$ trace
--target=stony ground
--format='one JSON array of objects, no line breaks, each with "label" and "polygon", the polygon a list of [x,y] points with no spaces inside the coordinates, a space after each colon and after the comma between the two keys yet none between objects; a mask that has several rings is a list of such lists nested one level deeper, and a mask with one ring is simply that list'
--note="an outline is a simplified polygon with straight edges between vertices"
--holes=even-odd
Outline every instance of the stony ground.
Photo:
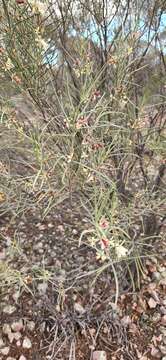
[{"label": "stony ground", "polygon": [[[12,221],[9,217],[1,220],[0,229],[1,240],[0,245],[0,276],[1,280],[0,297],[0,360],[42,360],[47,359],[76,360],[120,360],[131,359],[152,360],[159,359],[166,360],[166,267],[165,248],[163,243],[156,245],[157,256],[151,259],[146,260],[142,272],[136,277],[136,288],[131,287],[131,281],[126,281],[122,276],[125,272],[125,264],[119,265],[119,300],[115,306],[115,283],[111,268],[108,263],[101,272],[101,265],[96,260],[95,253],[84,244],[78,247],[78,241],[81,230],[90,227],[85,213],[81,218],[79,208],[77,204],[75,209],[71,208],[69,203],[64,203],[53,213],[49,215],[42,222],[39,214],[31,212],[26,217]],[[137,283],[141,285],[139,290]]]}]

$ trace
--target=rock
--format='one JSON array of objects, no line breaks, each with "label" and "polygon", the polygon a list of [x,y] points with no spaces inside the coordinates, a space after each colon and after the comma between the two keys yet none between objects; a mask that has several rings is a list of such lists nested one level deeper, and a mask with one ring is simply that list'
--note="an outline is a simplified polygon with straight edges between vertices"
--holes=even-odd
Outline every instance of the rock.
[{"label": "rock", "polygon": [[163,315],[161,319],[161,323],[162,325],[166,325],[166,315]]},{"label": "rock", "polygon": [[15,334],[14,332],[14,337],[17,342],[21,337],[22,335],[20,332],[16,332]]},{"label": "rock", "polygon": [[161,306],[160,309],[161,313],[164,315],[166,315],[166,307],[165,306]]},{"label": "rock", "polygon": [[75,235],[78,235],[78,233],[77,229],[73,229],[72,233]]},{"label": "rock", "polygon": [[34,331],[35,327],[35,322],[33,321],[28,321],[26,325],[27,329],[30,331]]},{"label": "rock", "polygon": [[81,315],[85,313],[86,311],[81,304],[77,302],[77,303],[74,304],[74,309],[77,313],[81,314]]},{"label": "rock", "polygon": [[18,332],[22,330],[23,328],[23,322],[21,318],[20,320],[12,323],[11,327],[14,332]]},{"label": "rock", "polygon": [[107,356],[105,351],[94,351],[92,355],[92,360],[107,360]]},{"label": "rock", "polygon": [[161,314],[156,312],[155,312],[152,317],[152,321],[155,323],[159,322],[161,318]]},{"label": "rock", "polygon": [[151,309],[156,308],[157,304],[157,302],[151,297],[148,301],[149,308]]},{"label": "rock", "polygon": [[54,226],[54,224],[50,223],[49,222],[47,226],[49,227],[47,228],[53,228]]},{"label": "rock", "polygon": [[16,310],[16,307],[12,305],[8,305],[4,307],[3,312],[9,315],[13,314]]},{"label": "rock", "polygon": [[8,336],[9,342],[12,343],[15,338],[14,335],[14,333],[10,332],[9,331]]},{"label": "rock", "polygon": [[0,352],[1,354],[5,356],[6,354],[7,356],[10,350],[10,347],[5,347],[1,349]]},{"label": "rock", "polygon": [[21,341],[19,339],[16,343],[16,346],[19,347],[21,346]]},{"label": "rock", "polygon": [[11,328],[9,324],[4,324],[2,330],[5,335],[9,335],[7,334],[11,333]]},{"label": "rock", "polygon": [[37,287],[40,294],[46,294],[47,289],[48,287],[48,285],[45,281],[44,283],[38,284],[38,286]]},{"label": "rock", "polygon": [[25,337],[23,341],[23,345],[22,343],[23,348],[28,349],[30,349],[32,346],[31,340],[27,337]]},{"label": "rock", "polygon": [[4,347],[5,344],[4,343],[3,339],[1,337],[0,340],[0,348]]},{"label": "rock", "polygon": [[161,276],[160,272],[153,272],[152,277],[153,280],[160,281],[161,277]]},{"label": "rock", "polygon": [[166,279],[166,270],[162,272],[161,271],[161,275],[163,279]]}]

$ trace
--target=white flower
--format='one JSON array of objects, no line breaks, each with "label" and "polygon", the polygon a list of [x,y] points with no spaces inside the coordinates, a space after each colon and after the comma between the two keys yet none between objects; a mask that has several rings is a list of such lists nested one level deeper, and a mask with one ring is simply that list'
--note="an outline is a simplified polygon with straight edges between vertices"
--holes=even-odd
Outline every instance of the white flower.
[{"label": "white flower", "polygon": [[46,13],[47,9],[47,1],[43,2],[39,0],[31,0],[29,1],[32,7],[32,12],[35,13],[40,13],[43,17]]},{"label": "white flower", "polygon": [[39,35],[36,37],[36,41],[41,48],[43,48],[44,52],[45,51],[48,49],[48,45],[46,41]]},{"label": "white flower", "polygon": [[8,58],[6,63],[5,66],[5,70],[12,70],[10,69],[14,68],[14,66],[10,58]]},{"label": "white flower", "polygon": [[118,245],[116,248],[116,253],[118,258],[121,258],[126,256],[128,252],[128,250],[122,245]]}]

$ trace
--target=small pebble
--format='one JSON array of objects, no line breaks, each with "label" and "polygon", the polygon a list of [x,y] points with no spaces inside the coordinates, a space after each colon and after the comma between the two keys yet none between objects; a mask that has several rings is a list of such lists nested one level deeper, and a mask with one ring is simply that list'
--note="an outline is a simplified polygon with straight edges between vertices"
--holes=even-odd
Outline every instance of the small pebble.
[{"label": "small pebble", "polygon": [[5,347],[0,350],[1,354],[5,356],[6,354],[7,356],[10,350],[10,347]]},{"label": "small pebble", "polygon": [[25,356],[23,355],[22,354],[19,358],[19,360],[27,360]]},{"label": "small pebble", "polygon": [[0,348],[4,347],[5,344],[4,343],[3,339],[1,337],[0,340]]},{"label": "small pebble", "polygon": [[32,346],[31,340],[27,337],[25,337],[23,341],[23,345],[22,343],[23,348],[28,349],[30,349]]},{"label": "small pebble", "polygon": [[131,323],[132,321],[130,317],[131,316],[126,316],[128,315],[124,316],[121,320],[121,322],[124,327],[128,327]]},{"label": "small pebble", "polygon": [[31,331],[34,331],[35,327],[35,322],[33,321],[28,321],[26,325],[27,329]]},{"label": "small pebble", "polygon": [[10,315],[14,313],[16,311],[16,307],[12,305],[8,305],[4,307],[3,312]]},{"label": "small pebble", "polygon": [[38,253],[41,254],[45,253],[44,252],[44,249],[40,248],[39,250],[38,248]]},{"label": "small pebble", "polygon": [[43,248],[43,243],[42,242],[38,242],[34,247],[35,251],[36,250]]},{"label": "small pebble", "polygon": [[54,226],[54,224],[50,223],[48,223],[48,228],[53,228]]},{"label": "small pebble", "polygon": [[47,290],[48,286],[48,284],[46,283],[42,283],[37,286],[37,287],[40,294],[45,294]]},{"label": "small pebble", "polygon": [[4,249],[3,251],[0,252],[0,261],[5,259],[6,258],[6,254]]},{"label": "small pebble", "polygon": [[161,314],[156,312],[155,312],[152,317],[152,321],[155,323],[158,323],[156,322],[160,321],[161,317]]},{"label": "small pebble", "polygon": [[63,225],[58,225],[57,228],[60,232],[64,232],[64,228]]},{"label": "small pebble", "polygon": [[152,347],[151,352],[151,356],[155,358],[156,359],[160,358],[159,359],[161,358],[161,354],[158,348]]},{"label": "small pebble", "polygon": [[160,309],[161,313],[164,315],[166,315],[166,307],[165,306],[161,306]]},{"label": "small pebble", "polygon": [[163,315],[161,319],[161,321],[162,325],[166,325],[166,315]]},{"label": "small pebble", "polygon": [[166,345],[166,336],[163,336],[162,340],[164,345]]},{"label": "small pebble", "polygon": [[5,335],[7,335],[11,332],[11,328],[9,324],[4,324],[2,330]]},{"label": "small pebble", "polygon": [[162,345],[160,345],[159,348],[162,354],[162,355],[166,355],[166,346]]},{"label": "small pebble", "polygon": [[161,274],[162,273],[165,271],[165,267],[163,266],[158,266],[158,270]]},{"label": "small pebble", "polygon": [[75,229],[73,229],[72,233],[75,235],[79,234],[77,233],[79,232]]},{"label": "small pebble", "polygon": [[166,279],[166,270],[162,272],[161,271],[161,275],[163,279]]},{"label": "small pebble", "polygon": [[166,336],[166,327],[162,326],[160,326],[159,329],[160,333],[164,334],[162,335],[165,336]]},{"label": "small pebble", "polygon": [[39,327],[42,334],[45,330],[46,326],[46,322],[45,321],[41,323]]},{"label": "small pebble", "polygon": [[81,315],[85,313],[86,311],[80,303],[75,303],[74,305],[74,309],[77,313],[81,314]]},{"label": "small pebble", "polygon": [[36,228],[37,226],[40,231],[43,231],[48,227],[44,224],[38,224],[37,223]]},{"label": "small pebble", "polygon": [[161,276],[160,272],[153,272],[152,277],[153,280],[160,281],[161,277]]},{"label": "small pebble", "polygon": [[20,320],[12,323],[11,327],[14,332],[18,332],[22,330],[23,328],[23,322],[20,318]]},{"label": "small pebble", "polygon": [[14,335],[14,333],[10,332],[9,331],[8,336],[9,342],[12,343],[15,338]]},{"label": "small pebble", "polygon": [[14,332],[14,337],[17,342],[21,337],[22,336],[20,332],[16,332],[15,334]]},{"label": "small pebble", "polygon": [[107,356],[105,351],[94,351],[92,355],[92,359],[95,360],[107,360]]}]

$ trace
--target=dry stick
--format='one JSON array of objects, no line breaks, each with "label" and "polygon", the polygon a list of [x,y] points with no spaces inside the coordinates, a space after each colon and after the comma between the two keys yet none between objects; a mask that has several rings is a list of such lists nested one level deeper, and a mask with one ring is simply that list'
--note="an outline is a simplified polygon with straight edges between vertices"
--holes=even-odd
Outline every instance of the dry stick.
[{"label": "dry stick", "polygon": [[157,176],[156,177],[154,181],[154,183],[152,187],[152,193],[156,193],[155,195],[155,199],[157,196],[157,190],[158,190],[161,183],[162,179],[164,176],[166,168],[166,165],[165,164],[161,164],[159,167]]}]

